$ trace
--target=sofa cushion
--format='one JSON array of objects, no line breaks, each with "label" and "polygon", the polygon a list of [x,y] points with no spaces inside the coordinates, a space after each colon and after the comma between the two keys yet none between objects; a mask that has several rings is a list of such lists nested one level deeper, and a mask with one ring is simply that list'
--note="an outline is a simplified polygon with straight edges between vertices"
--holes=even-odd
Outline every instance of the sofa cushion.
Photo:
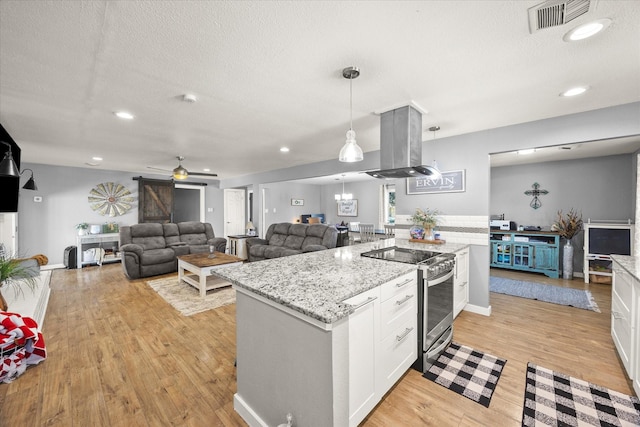
[{"label": "sofa cushion", "polygon": [[297,250],[301,250],[302,248],[303,242],[306,238],[304,236],[292,235],[288,235],[286,238],[283,246],[286,248]]},{"label": "sofa cushion", "polygon": [[307,236],[307,230],[309,226],[305,224],[292,224],[289,228],[288,234],[303,237],[303,238]]},{"label": "sofa cushion", "polygon": [[322,241],[322,239],[329,228],[327,225],[317,224],[313,224],[308,226],[306,232],[306,236],[319,237]]},{"label": "sofa cushion", "polygon": [[167,223],[163,224],[163,228],[166,246],[174,245],[181,241],[180,236],[179,230],[177,224],[173,223]]},{"label": "sofa cushion", "polygon": [[270,246],[265,246],[264,257],[269,259],[299,254],[303,252],[300,250],[291,249],[286,247],[279,247],[268,245]]},{"label": "sofa cushion", "polygon": [[[307,236],[301,246],[301,250],[302,249],[306,251],[308,246],[321,246],[323,241],[322,237]],[[323,246],[325,249],[327,248]]]},{"label": "sofa cushion", "polygon": [[145,223],[141,224],[137,224],[130,227],[132,243],[140,245],[144,250],[159,249],[165,248],[166,246],[164,235],[163,225],[158,223]]},{"label": "sofa cushion", "polygon": [[142,253],[141,262],[142,265],[146,265],[159,264],[167,262],[176,261],[176,256],[175,251],[169,248],[165,248],[163,249],[154,249],[146,250]]},{"label": "sofa cushion", "polygon": [[273,230],[273,232],[279,234],[288,235],[291,224],[287,223],[277,223],[279,224],[275,224],[275,226]]},{"label": "sofa cushion", "polygon": [[288,236],[288,234],[283,234],[274,232],[269,240],[269,246],[283,246]]}]

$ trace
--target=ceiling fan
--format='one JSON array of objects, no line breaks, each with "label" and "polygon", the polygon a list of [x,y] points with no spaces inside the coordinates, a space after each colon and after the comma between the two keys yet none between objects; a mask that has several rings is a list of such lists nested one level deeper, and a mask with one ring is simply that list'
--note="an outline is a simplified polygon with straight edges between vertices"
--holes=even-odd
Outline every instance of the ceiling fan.
[{"label": "ceiling fan", "polygon": [[190,172],[182,166],[181,162],[185,159],[183,156],[176,156],[179,162],[178,166],[172,170],[163,169],[149,166],[146,167],[149,169],[158,170],[167,172],[171,172],[173,178],[179,180],[183,180],[187,179],[189,175],[198,176],[213,177],[217,177],[217,174],[209,173]]}]

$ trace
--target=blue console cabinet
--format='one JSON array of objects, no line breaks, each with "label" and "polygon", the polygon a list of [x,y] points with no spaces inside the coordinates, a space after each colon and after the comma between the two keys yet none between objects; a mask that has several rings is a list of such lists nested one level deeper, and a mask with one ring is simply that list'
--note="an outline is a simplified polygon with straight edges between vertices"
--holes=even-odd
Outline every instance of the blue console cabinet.
[{"label": "blue console cabinet", "polygon": [[560,238],[559,234],[554,232],[516,231],[496,231],[492,230],[490,234],[491,256],[491,267],[503,268],[542,273],[552,278],[559,278],[560,274],[559,255],[559,248]]}]

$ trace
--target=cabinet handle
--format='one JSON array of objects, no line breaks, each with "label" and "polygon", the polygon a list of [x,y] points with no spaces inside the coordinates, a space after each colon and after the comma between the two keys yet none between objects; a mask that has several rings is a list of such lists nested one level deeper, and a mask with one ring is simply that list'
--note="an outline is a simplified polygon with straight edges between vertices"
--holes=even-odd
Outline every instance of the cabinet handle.
[{"label": "cabinet handle", "polygon": [[621,314],[621,313],[614,311],[612,311],[612,315],[614,318],[620,320],[618,319],[622,319],[624,318]]},{"label": "cabinet handle", "polygon": [[353,307],[354,311],[355,311],[373,301],[378,297],[369,297],[369,298],[361,303],[360,303]]},{"label": "cabinet handle", "polygon": [[398,335],[397,334],[396,339],[398,342],[403,340],[414,328],[412,327],[410,328],[406,328],[404,332],[400,335]]},{"label": "cabinet handle", "polygon": [[398,288],[402,287],[407,284],[413,281],[413,279],[408,279],[400,283],[396,284],[397,289]]},{"label": "cabinet handle", "polygon": [[402,300],[398,300],[396,301],[396,305],[398,305],[398,306],[403,304],[410,300],[412,297],[413,299],[413,295],[406,295]]},{"label": "cabinet handle", "polygon": [[461,286],[462,287],[467,286],[468,282],[466,281],[462,283]]}]

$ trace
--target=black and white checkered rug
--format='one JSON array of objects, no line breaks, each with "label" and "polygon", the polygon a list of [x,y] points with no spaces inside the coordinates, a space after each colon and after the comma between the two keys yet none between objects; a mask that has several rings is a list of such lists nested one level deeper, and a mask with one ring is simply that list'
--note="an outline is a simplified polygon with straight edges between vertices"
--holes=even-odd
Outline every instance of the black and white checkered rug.
[{"label": "black and white checkered rug", "polygon": [[640,426],[640,400],[634,396],[630,396],[596,385],[529,363],[527,369],[527,373],[524,404],[522,426],[608,426],[617,426],[621,427]]},{"label": "black and white checkered rug", "polygon": [[429,369],[424,373],[424,377],[484,406],[488,407],[506,360],[478,351],[466,346],[453,342]]}]

